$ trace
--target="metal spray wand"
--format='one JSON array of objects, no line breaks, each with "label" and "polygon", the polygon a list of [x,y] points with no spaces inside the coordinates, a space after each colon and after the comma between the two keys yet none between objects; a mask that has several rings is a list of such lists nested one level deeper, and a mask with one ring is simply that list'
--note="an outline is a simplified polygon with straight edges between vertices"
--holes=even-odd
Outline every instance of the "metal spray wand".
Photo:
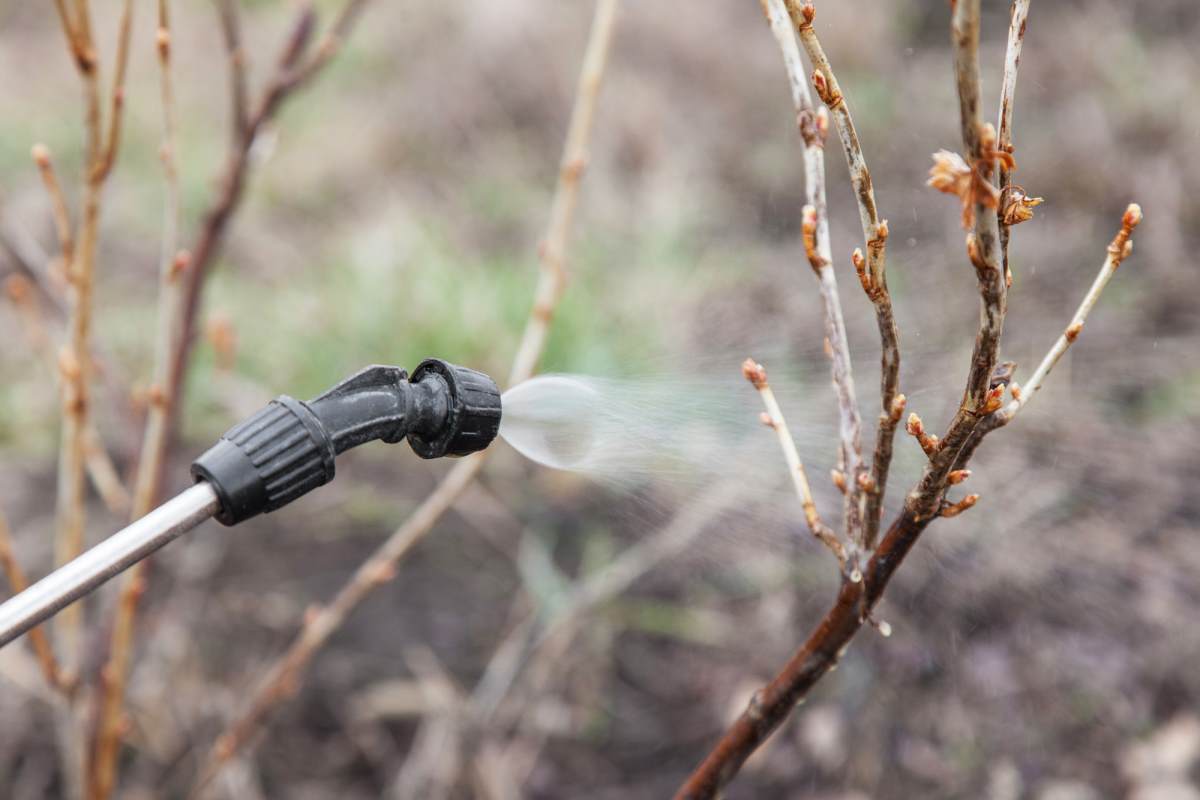
[{"label": "metal spray wand", "polygon": [[129,567],[213,516],[227,526],[281,507],[335,478],[335,457],[346,450],[376,439],[392,444],[406,439],[421,458],[465,455],[485,449],[494,439],[500,424],[501,402],[497,385],[485,374],[432,358],[420,364],[409,377],[400,367],[369,366],[311,401],[301,402],[284,394],[225,433],[217,443],[194,461],[190,468],[196,484],[0,605],[0,648]]}]

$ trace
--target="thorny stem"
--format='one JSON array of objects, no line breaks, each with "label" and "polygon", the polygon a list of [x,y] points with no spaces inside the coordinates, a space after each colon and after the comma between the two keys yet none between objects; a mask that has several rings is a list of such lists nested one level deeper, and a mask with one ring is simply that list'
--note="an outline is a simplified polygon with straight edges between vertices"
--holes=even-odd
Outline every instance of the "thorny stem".
[{"label": "thorny stem", "polygon": [[[862,541],[865,550],[873,548],[878,531],[899,415],[893,408],[899,392],[899,337],[886,276],[886,248],[889,229],[886,221],[880,218],[870,175],[848,104],[812,24],[815,14],[813,3],[800,4],[797,0],[787,0],[788,11],[800,39],[815,70],[813,78],[817,92],[830,111],[844,151],[862,226],[866,256],[860,275],[865,292],[874,306],[881,343],[881,368],[880,383],[881,409],[877,425],[875,449],[864,501]],[[861,474],[851,476],[857,483],[864,480]]]},{"label": "thorny stem", "polygon": [[[1012,137],[1012,130],[1016,83],[1031,0],[1012,0],[1011,18],[1005,59],[998,126],[997,149],[1011,155],[1014,151]],[[1006,284],[1011,285],[1012,278],[1009,263],[1009,239],[1011,226],[1001,219],[999,226],[1000,251]],[[1001,197],[1005,197],[1011,185],[1011,171],[1006,163],[1002,161],[999,170],[999,186]]]},{"label": "thorny stem", "polygon": [[831,551],[837,560],[840,570],[844,571],[847,566],[846,550],[837,536],[821,519],[816,508],[806,472],[780,407],[768,382],[765,367],[748,358],[742,366],[743,376],[757,389],[766,409],[762,418],[765,425],[775,431],[793,484],[799,498],[807,525],[814,536]]},{"label": "thorny stem", "polygon": [[863,472],[861,449],[861,423],[854,385],[847,339],[832,258],[825,190],[824,147],[829,119],[824,111],[815,110],[803,72],[795,37],[788,23],[788,9],[783,8],[783,0],[763,0],[763,8],[772,32],[780,48],[788,75],[804,152],[806,195],[807,202],[802,217],[802,235],[805,253],[817,278],[823,306],[825,334],[831,356],[831,371],[839,409],[839,468],[852,477],[844,501],[846,536],[853,545],[860,542],[861,519],[860,492],[857,476]]},{"label": "thorny stem", "polygon": [[[486,459],[486,451],[462,459],[413,513],[353,574],[331,603],[306,616],[302,629],[287,651],[267,671],[242,712],[214,742],[192,790],[198,796],[236,753],[245,748],[274,708],[296,693],[310,660],[370,592],[393,578],[400,559],[433,528],[478,474]],[[618,0],[598,0],[585,52],[546,234],[539,251],[540,272],[531,312],[510,373],[510,385],[533,375],[544,348],[550,322],[565,281],[564,262],[572,217],[586,160],[595,109],[611,41]]]},{"label": "thorny stem", "polygon": [[[162,116],[162,142],[160,154],[163,170],[165,191],[162,236],[160,251],[158,314],[152,381],[148,393],[147,415],[134,487],[130,521],[135,521],[151,511],[157,500],[169,430],[168,401],[164,388],[169,377],[170,357],[177,336],[180,299],[181,271],[186,265],[186,255],[175,255],[180,206],[175,147],[175,108],[170,69],[171,33],[168,0],[158,0],[158,20],[155,43],[159,63]],[[91,797],[102,800],[111,794],[116,782],[116,764],[125,725],[123,708],[134,639],[134,624],[138,601],[145,589],[147,561],[140,561],[122,579],[114,616],[107,663],[102,672],[98,724],[91,771]]]}]

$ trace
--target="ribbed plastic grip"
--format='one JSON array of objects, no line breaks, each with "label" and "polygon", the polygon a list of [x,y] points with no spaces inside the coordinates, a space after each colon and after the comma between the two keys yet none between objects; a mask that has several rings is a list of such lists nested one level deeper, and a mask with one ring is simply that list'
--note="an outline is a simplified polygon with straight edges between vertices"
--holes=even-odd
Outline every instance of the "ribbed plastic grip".
[{"label": "ribbed plastic grip", "polygon": [[410,432],[408,439],[413,450],[422,458],[435,458],[445,456],[462,456],[485,449],[494,439],[498,432],[501,416],[501,395],[495,382],[486,374],[437,359],[426,359],[414,370],[410,380],[415,383],[427,380],[433,375],[440,376],[445,382],[449,391],[449,405],[447,421],[433,437],[421,432]]},{"label": "ribbed plastic grip", "polygon": [[275,510],[333,479],[335,472],[333,444],[322,425],[305,405],[291,397],[281,396],[264,408],[225,433],[218,442],[191,465],[192,476],[211,482],[221,501],[221,511],[216,518],[228,526],[260,513]]}]

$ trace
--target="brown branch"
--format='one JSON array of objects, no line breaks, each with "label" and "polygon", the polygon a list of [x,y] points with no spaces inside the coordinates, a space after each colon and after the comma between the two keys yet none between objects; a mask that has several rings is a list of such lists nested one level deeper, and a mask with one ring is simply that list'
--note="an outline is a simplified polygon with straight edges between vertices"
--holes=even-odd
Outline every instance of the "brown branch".
[{"label": "brown branch", "polygon": [[[84,471],[87,458],[87,431],[89,427],[89,385],[93,370],[90,348],[95,256],[103,185],[116,157],[116,144],[123,104],[122,96],[133,0],[126,0],[119,25],[116,76],[114,80],[109,138],[106,146],[101,129],[100,98],[95,51],[87,0],[77,0],[73,20],[60,5],[60,14],[84,87],[86,150],[86,176],[83,189],[83,210],[78,244],[74,246],[67,276],[72,290],[68,328],[68,340],[58,359],[62,380],[62,407],[63,421],[58,474],[58,494],[56,502],[56,563],[60,565],[82,552],[86,517]],[[76,603],[61,612],[54,627],[62,646],[61,659],[69,683],[80,662],[81,623],[80,606]]]},{"label": "brown branch", "polygon": [[[168,402],[163,389],[169,376],[170,357],[177,334],[182,269],[186,264],[186,254],[175,255],[180,210],[179,189],[175,151],[175,116],[173,87],[170,74],[171,36],[168,0],[159,0],[155,44],[159,63],[162,116],[162,142],[160,154],[164,177],[164,212],[160,253],[160,279],[152,381],[148,393],[148,407],[140,457],[135,477],[131,521],[141,518],[152,510],[157,498],[169,431]],[[139,599],[145,591],[147,562],[143,561],[134,565],[122,579],[114,616],[107,663],[102,672],[96,738],[91,765],[89,793],[93,799],[102,800],[110,796],[116,782],[117,760],[125,727],[124,699],[134,639],[134,624]]]},{"label": "brown branch", "polygon": [[844,514],[847,539],[856,545],[861,543],[862,511],[857,476],[865,470],[862,459],[860,414],[856,397],[847,338],[832,260],[825,187],[824,146],[828,128],[828,118],[825,110],[815,111],[803,73],[795,37],[788,23],[790,8],[784,9],[782,0],[763,0],[762,4],[771,30],[780,48],[789,79],[804,155],[807,204],[802,211],[802,238],[806,256],[816,276],[822,301],[825,335],[831,360],[831,370],[839,411],[839,471],[854,477],[844,493]]},{"label": "brown branch", "polygon": [[233,139],[235,144],[244,138],[248,125],[246,77],[246,55],[241,42],[241,30],[238,0],[217,0],[218,14],[229,63]]},{"label": "brown branch", "polygon": [[834,531],[822,521],[816,509],[807,475],[781,409],[768,382],[765,367],[749,358],[742,365],[743,375],[758,391],[766,409],[762,421],[777,434],[792,482],[799,498],[807,525],[815,538],[828,548],[835,557],[841,571],[847,570],[847,554],[845,548]]},{"label": "brown branch", "polygon": [[70,216],[64,193],[57,178],[50,151],[45,145],[38,143],[32,147],[32,156],[38,168],[51,203],[52,213],[59,242],[61,258],[64,268],[72,262],[74,243]]},{"label": "brown branch", "polygon": [[[1013,154],[1012,130],[1016,83],[1031,0],[1013,0],[1005,61],[998,126],[997,149],[1004,153]],[[1009,243],[1011,222],[1002,215],[999,228],[1000,251],[1006,284],[1010,286],[1012,281],[1009,259]],[[1011,186],[1011,170],[1006,162],[1001,162],[999,173],[999,188],[1002,197],[1009,191]]]},{"label": "brown branch", "polygon": [[[981,194],[975,198],[973,236],[968,236],[968,250],[976,270],[981,296],[981,321],[972,356],[971,366],[961,407],[950,430],[965,429],[969,432],[986,403],[993,370],[997,363],[1007,299],[1006,285],[1001,272],[998,254],[998,225],[996,209]],[[995,131],[983,122],[980,114],[979,35],[980,0],[959,0],[954,4],[951,23],[955,70],[959,96],[962,135],[969,166],[981,181],[989,181],[995,162]],[[947,433],[946,440],[953,442],[952,433]]]},{"label": "brown branch", "polygon": [[91,164],[92,180],[100,184],[105,180],[114,165],[119,146],[123,116],[125,85],[132,25],[132,0],[124,0],[118,30],[118,37],[114,76],[110,97],[109,125],[100,160]]},{"label": "brown branch", "polygon": [[[428,533],[474,479],[484,464],[487,451],[462,459],[404,523],[358,569],[329,604],[306,616],[302,629],[287,651],[269,668],[241,714],[219,736],[207,756],[192,793],[197,795],[213,780],[232,756],[247,746],[274,709],[297,691],[308,663],[358,605],[375,588],[391,579],[401,558]],[[608,55],[618,0],[598,0],[581,70],[545,239],[539,248],[540,271],[533,304],[510,374],[510,385],[526,379],[534,373],[544,349],[550,322],[565,284],[565,255],[580,183],[586,162],[596,103]]]},{"label": "brown branch", "polygon": [[[985,435],[1013,418],[1034,393],[1081,330],[1084,320],[1122,259],[1130,252],[1132,231],[1141,220],[1141,210],[1134,204],[1125,212],[1121,230],[1109,246],[1104,266],[1074,317],[1023,391],[1012,384],[1013,402],[997,412],[996,403],[1011,375],[1012,364],[997,364],[996,352],[1003,320],[1006,287],[996,262],[996,210],[972,191],[974,233],[969,248],[980,282],[983,310],[964,402],[939,447],[924,441],[931,458],[899,514],[868,561],[861,584],[843,580],[837,599],[806,641],[770,683],[754,695],[746,709],[680,789],[676,798],[713,798],[735,776],[743,763],[774,731],[816,683],[834,667],[855,634],[870,617],[893,574],[929,523],[940,516],[953,516],[974,505],[979,496],[970,495],[953,505],[944,501],[945,489],[970,477],[966,465]],[[953,30],[966,151],[972,155],[970,170],[982,179],[989,179],[995,150],[978,118],[978,0],[957,0],[953,5]],[[919,439],[924,429],[914,414],[909,426]]]},{"label": "brown branch", "polygon": [[858,205],[866,252],[865,261],[858,249],[855,265],[865,292],[873,304],[881,341],[880,412],[877,423],[876,442],[868,479],[861,472],[853,477],[864,489],[862,544],[867,550],[872,549],[878,532],[892,455],[895,432],[900,416],[893,408],[899,393],[899,374],[900,362],[899,337],[886,277],[886,246],[889,232],[888,223],[879,216],[871,177],[847,102],[812,24],[816,12],[812,3],[787,0],[787,8],[798,35],[814,67],[813,82],[817,92],[830,111],[844,151],[855,197]]},{"label": "brown branch", "polygon": [[[282,104],[305,81],[297,80],[296,71],[308,47],[315,23],[315,15],[311,7],[303,6],[297,15],[271,76],[246,120],[241,136],[234,139],[219,182],[219,190],[203,215],[200,229],[189,252],[191,256],[182,291],[180,333],[174,344],[168,381],[164,384],[169,418],[175,420],[178,416],[184,380],[197,335],[197,323],[203,287],[224,241],[230,221],[242,198],[251,167],[250,151],[258,134],[272,119]],[[334,25],[341,26],[339,40],[347,34],[365,0],[349,0]],[[245,69],[241,60],[231,59],[234,87],[241,79],[236,73]],[[312,66],[315,56],[305,71],[304,79],[311,78],[318,70]],[[226,24],[224,7],[219,7],[222,25]],[[235,126],[237,112],[235,95]]]},{"label": "brown branch", "polygon": [[[25,274],[17,273],[9,276],[5,282],[5,292],[17,309],[30,347],[37,359],[46,365],[52,378],[58,379],[58,358],[46,330],[46,325],[33,283]],[[120,476],[95,428],[90,419],[84,431],[84,455],[87,471],[93,485],[108,510],[115,514],[126,514],[130,506],[130,497],[123,484]]]},{"label": "brown branch", "polygon": [[[16,558],[12,544],[11,531],[2,510],[0,510],[0,569],[4,574],[12,594],[16,595],[27,589],[28,581]],[[39,626],[28,631],[29,641],[47,683],[51,688],[64,689],[58,665],[43,627]]]}]

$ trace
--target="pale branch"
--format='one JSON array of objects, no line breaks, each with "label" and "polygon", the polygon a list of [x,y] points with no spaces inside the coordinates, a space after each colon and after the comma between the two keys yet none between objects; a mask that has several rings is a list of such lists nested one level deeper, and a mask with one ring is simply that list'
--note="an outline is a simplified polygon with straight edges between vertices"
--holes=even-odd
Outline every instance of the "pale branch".
[{"label": "pale branch", "polygon": [[[300,632],[285,653],[268,668],[240,715],[225,728],[206,757],[192,793],[199,794],[237,752],[245,748],[275,708],[291,696],[299,686],[308,663],[358,605],[375,588],[391,579],[401,558],[428,533],[471,483],[484,464],[486,451],[462,459],[402,525],[356,571],[330,603],[307,616]],[[540,271],[532,308],[510,374],[510,385],[534,374],[544,349],[550,323],[565,282],[565,259],[572,218],[586,161],[596,104],[609,52],[618,0],[598,0],[583,60],[546,234],[539,249]]]},{"label": "pale branch", "polygon": [[[1011,156],[1014,152],[1012,131],[1016,83],[1031,0],[1013,0],[1004,67],[998,126],[997,149]],[[999,238],[1001,258],[1006,284],[1011,286],[1012,278],[1009,263],[1009,241],[1011,224],[1001,215],[999,227]],[[1005,197],[1012,187],[1011,172],[1008,163],[1002,161],[999,170],[999,186],[1001,198]]]},{"label": "pale branch", "polygon": [[[56,509],[56,564],[61,565],[78,555],[83,549],[86,518],[85,468],[88,446],[90,383],[92,375],[91,339],[95,258],[104,183],[116,159],[123,106],[124,80],[132,18],[132,0],[125,0],[118,26],[118,41],[107,139],[103,131],[97,60],[87,0],[76,0],[73,15],[66,12],[65,6],[58,6],[67,39],[84,87],[85,127],[85,170],[81,219],[78,240],[74,245],[66,276],[71,289],[67,341],[59,355],[63,419],[58,470]],[[54,629],[62,649],[59,654],[67,683],[72,681],[80,667],[82,639],[80,603],[73,604],[58,615]]]},{"label": "pale branch", "polygon": [[[10,527],[2,510],[0,510],[0,572],[3,572],[12,595],[16,595],[28,588],[28,580],[16,557],[13,546]],[[62,682],[59,668],[43,626],[38,626],[29,631],[29,642],[47,684],[54,689],[66,689]]]},{"label": "pale branch", "polygon": [[[881,519],[883,501],[892,457],[895,431],[901,415],[893,410],[899,391],[900,352],[898,332],[886,276],[886,248],[889,230],[887,221],[880,218],[870,174],[848,104],[812,24],[816,12],[812,3],[787,0],[788,11],[800,40],[814,68],[813,81],[817,93],[829,109],[840,139],[850,174],[852,188],[859,210],[866,251],[865,262],[860,251],[856,250],[855,266],[866,294],[873,304],[881,341],[880,412],[877,422],[876,439],[864,503],[862,543],[869,551],[874,545]],[[859,476],[854,476],[860,484],[865,480]]]},{"label": "pale branch", "polygon": [[861,444],[861,421],[855,390],[848,344],[836,279],[833,269],[825,186],[824,147],[828,130],[828,116],[824,110],[816,111],[803,72],[795,36],[788,24],[789,9],[784,7],[784,0],[763,0],[762,4],[770,28],[780,48],[788,75],[802,145],[804,150],[806,205],[802,215],[802,240],[806,256],[816,276],[822,301],[825,335],[831,359],[831,373],[839,410],[839,470],[853,477],[844,496],[844,521],[847,539],[856,545],[861,541],[861,491],[856,477],[864,471]]},{"label": "pale branch", "polygon": [[[179,225],[180,197],[176,160],[175,111],[171,68],[171,33],[168,0],[158,0],[158,23],[155,36],[155,49],[158,56],[162,121],[162,140],[160,155],[164,180],[164,210],[160,248],[158,308],[151,383],[147,393],[148,405],[140,455],[134,481],[131,522],[151,512],[157,500],[169,433],[168,402],[164,388],[169,377],[170,359],[179,326],[181,271],[186,265],[186,255],[175,253]],[[122,578],[112,624],[107,663],[101,674],[96,735],[90,774],[92,800],[103,800],[111,795],[116,783],[117,765],[125,723],[124,700],[134,642],[134,626],[138,602],[145,590],[147,561],[140,561]]]},{"label": "pale branch", "polygon": [[38,168],[51,203],[52,214],[58,238],[64,272],[72,260],[74,247],[72,227],[65,195],[58,180],[50,151],[45,145],[38,143],[32,147],[32,156]]},{"label": "pale branch", "polygon": [[1130,204],[1124,213],[1121,228],[1107,248],[1105,260],[1091,286],[1076,310],[1070,322],[1025,383],[1019,386],[1015,383],[1009,385],[1013,398],[1003,410],[994,415],[1000,426],[1011,421],[1042,387],[1047,377],[1081,333],[1087,318],[1102,293],[1122,262],[1132,251],[1132,234],[1144,216],[1139,205]]},{"label": "pale branch", "polygon": [[108,128],[100,158],[97,162],[91,165],[92,179],[101,184],[107,177],[115,163],[122,129],[125,84],[132,31],[133,0],[124,0],[118,26],[118,38],[113,81],[109,101],[110,109],[108,119]]},{"label": "pale branch", "polygon": [[[54,299],[49,287],[40,286],[35,282],[40,276],[23,259],[13,256],[20,270],[6,277],[4,286],[5,292],[16,309],[31,350],[36,359],[46,366],[55,383],[59,378],[58,355],[49,336],[38,294]],[[115,514],[126,514],[130,506],[130,498],[119,474],[93,423],[89,419],[83,433],[84,458],[87,472],[93,486],[108,510]]]},{"label": "pale branch", "polygon": [[237,0],[216,0],[219,20],[229,63],[232,131],[235,146],[244,137],[248,124],[248,106],[246,82],[246,54],[242,45],[240,17]]},{"label": "pale branch", "polygon": [[743,376],[752,384],[759,394],[766,409],[762,418],[763,423],[775,432],[779,441],[791,480],[799,498],[806,522],[814,537],[830,550],[837,560],[840,570],[845,571],[847,567],[847,554],[845,548],[835,532],[821,520],[816,508],[806,471],[777,400],[767,378],[766,370],[762,365],[749,358],[742,365]]}]

